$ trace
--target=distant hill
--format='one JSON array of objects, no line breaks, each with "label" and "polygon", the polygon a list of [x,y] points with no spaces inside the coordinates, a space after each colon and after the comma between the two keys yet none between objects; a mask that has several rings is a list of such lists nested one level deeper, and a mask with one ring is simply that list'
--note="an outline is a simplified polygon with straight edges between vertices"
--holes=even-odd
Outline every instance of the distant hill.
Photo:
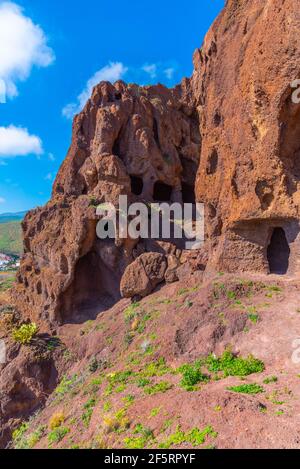
[{"label": "distant hill", "polygon": [[17,221],[1,222],[0,225],[0,252],[5,254],[9,254],[21,256],[23,248],[22,243],[22,235],[21,220]]},{"label": "distant hill", "polygon": [[10,213],[6,213],[0,214],[0,224],[9,222],[14,221],[22,221],[25,216],[27,212],[25,211],[21,211],[23,212]]},{"label": "distant hill", "polygon": [[6,254],[16,255],[21,256],[23,248],[22,241],[22,235],[21,222],[26,214],[27,212],[23,211],[25,212],[7,213],[0,214],[0,252]]}]

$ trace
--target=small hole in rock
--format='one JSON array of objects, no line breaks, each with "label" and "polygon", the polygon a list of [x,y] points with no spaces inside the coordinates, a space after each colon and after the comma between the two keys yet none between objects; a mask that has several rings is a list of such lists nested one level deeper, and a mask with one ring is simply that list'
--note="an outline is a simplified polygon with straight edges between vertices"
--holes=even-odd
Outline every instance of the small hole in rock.
[{"label": "small hole in rock", "polygon": [[137,196],[142,194],[143,190],[143,186],[144,186],[142,177],[134,176],[130,175],[131,181],[131,192]]},{"label": "small hole in rock", "polygon": [[267,256],[269,265],[270,273],[278,274],[282,275],[287,273],[289,265],[290,250],[285,233],[285,232],[282,228],[278,227],[279,228],[274,228],[268,248],[267,252]]},{"label": "small hole in rock", "polygon": [[218,164],[218,159],[219,159],[217,150],[215,149],[214,149],[211,154],[208,161],[207,166],[207,170],[206,170],[208,175],[214,174],[216,172]]}]

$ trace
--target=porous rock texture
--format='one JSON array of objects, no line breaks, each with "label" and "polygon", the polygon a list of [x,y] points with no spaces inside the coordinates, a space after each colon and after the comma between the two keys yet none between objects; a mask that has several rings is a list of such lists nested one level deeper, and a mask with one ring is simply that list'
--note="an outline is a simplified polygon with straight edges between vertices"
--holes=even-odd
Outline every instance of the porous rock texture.
[{"label": "porous rock texture", "polygon": [[195,52],[194,58],[195,70],[190,84],[199,116],[202,147],[196,186],[197,199],[206,203],[206,222],[210,268],[233,272],[237,270],[269,272],[267,249],[274,227],[283,227],[291,250],[289,272],[299,272],[299,199],[300,105],[292,103],[292,93],[296,90],[290,87],[294,79],[299,78],[300,66],[299,10],[292,0],[228,0],[225,8],[206,36],[203,47]]},{"label": "porous rock texture", "polygon": [[[286,238],[287,272],[299,272],[299,206],[300,106],[292,103],[291,82],[298,76],[300,60],[299,28],[300,16],[292,0],[228,0],[225,8],[208,32],[202,48],[194,53],[194,74],[170,91],[163,86],[141,87],[118,82],[113,85],[103,82],[96,86],[85,108],[74,120],[72,145],[55,181],[51,200],[45,207],[29,212],[23,224],[25,253],[18,276],[18,285],[15,291],[16,304],[24,315],[35,319],[68,322],[108,308],[120,298],[120,282],[126,267],[144,252],[157,252],[180,259],[183,252],[173,244],[152,241],[122,240],[99,241],[96,236],[96,205],[104,201],[116,203],[119,194],[127,194],[130,201],[192,201],[195,188],[197,201],[205,203],[206,243],[198,256],[208,259],[204,266],[207,273],[218,270],[270,272],[269,246],[275,229],[282,229],[281,236]],[[278,241],[275,235],[270,257]]]},{"label": "porous rock texture", "polygon": [[96,87],[84,110],[74,120],[72,145],[55,181],[51,200],[46,206],[30,212],[23,223],[24,237],[24,255],[18,277],[18,285],[15,293],[18,306],[24,314],[35,320],[46,320],[63,322],[71,321],[80,314],[84,319],[88,315],[108,308],[120,298],[120,281],[126,267],[143,253],[155,251],[179,258],[181,254],[176,245],[161,241],[122,239],[100,241],[96,235],[97,214],[96,207],[99,203],[110,202],[117,206],[119,195],[127,195],[129,203],[138,200],[147,202],[162,201],[181,201],[194,196],[194,184],[200,156],[200,139],[198,117],[193,107],[181,101],[182,91],[180,87],[170,91],[161,85],[143,88],[118,82],[114,86],[104,81]]}]

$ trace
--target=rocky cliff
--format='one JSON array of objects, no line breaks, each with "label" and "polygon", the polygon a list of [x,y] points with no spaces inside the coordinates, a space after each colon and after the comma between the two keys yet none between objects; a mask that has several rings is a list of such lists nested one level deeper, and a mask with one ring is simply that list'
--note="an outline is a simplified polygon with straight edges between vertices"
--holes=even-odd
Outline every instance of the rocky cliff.
[{"label": "rocky cliff", "polygon": [[[8,339],[10,363],[2,366],[0,423],[2,428],[1,445],[8,443],[13,428],[43,404],[62,376],[71,368],[76,388],[79,402],[66,401],[66,418],[77,418],[92,384],[87,369],[92,373],[98,362],[102,373],[98,387],[133,363],[141,369],[132,371],[131,378],[116,384],[130,384],[134,397],[141,400],[136,415],[140,416],[141,407],[148,412],[162,402],[138,395],[133,377],[142,377],[143,360],[164,359],[173,366],[213,352],[222,353],[229,343],[237,353],[262,355],[269,373],[276,374],[285,367],[289,368],[291,388],[297,391],[295,368],[287,358],[294,338],[289,315],[298,309],[299,288],[293,283],[274,285],[264,273],[297,274],[299,270],[300,105],[292,102],[292,83],[300,74],[299,12],[292,0],[228,0],[224,9],[207,34],[202,48],[195,51],[193,76],[171,90],[162,86],[142,87],[122,83],[99,83],[82,112],[74,119],[72,145],[55,181],[51,199],[46,206],[30,212],[24,220],[24,255],[12,295],[17,321],[33,320],[39,323],[41,336],[29,354]],[[194,200],[205,203],[205,244],[199,252],[189,254],[171,240],[120,240],[100,241],[96,235],[96,205],[105,202],[116,202],[120,194],[128,194],[129,200],[190,202]],[[194,411],[203,395],[199,392],[194,401],[181,393],[179,399],[187,405],[179,422],[191,426],[196,419],[203,426],[210,418],[223,434],[219,441],[220,447],[228,447],[228,420],[235,418],[234,447],[258,446],[257,432],[261,432],[261,446],[275,447],[278,439],[275,420],[286,411],[272,406],[268,419],[263,414],[271,404],[275,406],[282,389],[279,383],[275,395],[262,404],[258,396],[251,400],[229,397],[222,382],[213,385],[201,418]],[[299,440],[298,434],[292,435],[295,422],[289,407],[284,418],[284,447],[295,447]],[[162,293],[133,306],[125,299],[118,303],[121,296],[148,295],[160,283],[178,281],[163,288]],[[167,400],[176,408],[177,384],[172,367],[162,372],[169,375],[173,394],[167,394]],[[221,284],[218,279],[222,272],[252,271],[256,275],[241,279],[225,276]],[[43,427],[57,401],[58,390],[38,420]],[[243,428],[245,416],[253,433],[250,439],[236,431],[239,425]],[[95,419],[92,430],[84,430],[87,439],[97,439],[98,423]],[[213,405],[226,412],[218,417],[210,414]],[[121,368],[108,375],[102,370],[117,365]],[[278,344],[273,344],[274,330],[279,335],[285,330]],[[105,405],[102,388],[95,402]],[[60,336],[58,347],[51,342],[51,334]],[[119,440],[109,439],[108,445],[123,445]],[[112,406],[121,405],[114,394]],[[260,394],[262,387],[250,382]],[[85,322],[98,316],[94,325]],[[154,432],[160,442],[158,426]],[[87,386],[81,396],[82,382]],[[269,317],[263,308],[271,308]],[[44,434],[43,448],[48,441]]]},{"label": "rocky cliff", "polygon": [[144,87],[134,85],[99,83],[84,110],[74,120],[72,145],[55,181],[51,200],[47,205],[28,214],[23,225],[25,252],[18,278],[16,297],[18,306],[25,315],[35,318],[63,321],[71,317],[79,310],[105,309],[119,299],[119,284],[126,267],[144,252],[158,251],[180,260],[181,255],[173,245],[162,246],[155,243],[136,242],[129,240],[112,243],[97,241],[95,230],[96,223],[95,204],[106,201],[115,203],[119,194],[127,194],[131,200],[158,201],[192,201],[195,190],[198,201],[206,203],[206,249],[208,260],[207,272],[217,270],[269,272],[268,246],[275,228],[283,230],[290,253],[289,272],[298,272],[299,167],[300,131],[299,105],[293,104],[291,83],[299,74],[300,52],[298,30],[300,17],[291,0],[253,1],[228,0],[225,8],[206,36],[203,47],[194,53],[194,75],[171,91],[162,86]]}]

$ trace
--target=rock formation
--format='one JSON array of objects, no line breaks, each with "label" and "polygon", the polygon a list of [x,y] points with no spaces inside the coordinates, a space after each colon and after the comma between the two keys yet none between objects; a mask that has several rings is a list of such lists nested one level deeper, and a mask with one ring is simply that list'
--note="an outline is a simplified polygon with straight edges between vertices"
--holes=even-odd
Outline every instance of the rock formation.
[{"label": "rock formation", "polygon": [[[182,253],[173,243],[126,240],[101,241],[97,239],[95,205],[106,201],[116,203],[119,194],[128,194],[130,201],[192,201],[196,190],[197,201],[205,203],[206,221],[206,244],[199,255],[207,272],[220,271],[299,272],[299,198],[300,106],[292,103],[291,96],[293,90],[290,85],[299,73],[300,53],[299,34],[300,17],[291,0],[228,0],[225,8],[206,36],[203,47],[194,53],[194,75],[170,91],[163,86],[141,87],[118,82],[113,85],[103,82],[97,85],[83,111],[74,120],[72,145],[55,181],[51,200],[46,206],[30,212],[23,223],[25,252],[19,273],[15,296],[17,305],[25,317],[63,322],[79,320],[89,314],[106,309],[120,298],[120,281],[127,266],[145,252],[157,252],[180,260]],[[283,260],[274,264],[272,256],[280,248]],[[171,275],[169,267],[167,279],[176,279],[176,272]]]},{"label": "rock formation", "polygon": [[[128,195],[129,201],[141,200],[147,202],[174,201],[187,202],[194,199],[194,186],[200,155],[200,139],[198,117],[193,106],[182,100],[183,91],[180,86],[171,91],[160,85],[143,88],[118,82],[114,86],[103,82],[96,87],[84,110],[74,120],[72,145],[55,181],[51,200],[45,207],[36,209],[28,214],[23,224],[24,236],[24,255],[18,277],[18,284],[15,292],[17,303],[23,314],[35,320],[72,321],[78,314],[85,319],[88,315],[108,308],[120,298],[120,280],[127,266],[143,253],[155,251],[179,258],[182,252],[173,244],[164,242],[129,240],[99,240],[96,235],[96,205],[105,202],[117,203],[119,194]],[[157,280],[151,279],[152,286],[158,284]]]}]

